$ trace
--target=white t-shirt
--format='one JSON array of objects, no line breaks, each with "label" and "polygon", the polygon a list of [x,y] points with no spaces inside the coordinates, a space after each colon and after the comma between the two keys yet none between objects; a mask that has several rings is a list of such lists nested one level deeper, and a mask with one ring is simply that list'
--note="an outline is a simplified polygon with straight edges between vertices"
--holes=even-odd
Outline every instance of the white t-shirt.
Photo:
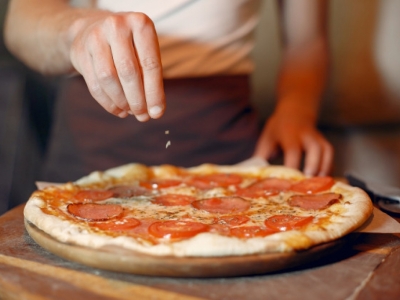
[{"label": "white t-shirt", "polygon": [[249,74],[253,69],[253,64],[250,55],[254,45],[254,31],[259,19],[261,0],[97,0],[97,7],[103,9],[114,11],[134,11],[146,13],[154,22],[159,38],[164,73],[164,77],[169,78],[190,77],[229,74]]}]

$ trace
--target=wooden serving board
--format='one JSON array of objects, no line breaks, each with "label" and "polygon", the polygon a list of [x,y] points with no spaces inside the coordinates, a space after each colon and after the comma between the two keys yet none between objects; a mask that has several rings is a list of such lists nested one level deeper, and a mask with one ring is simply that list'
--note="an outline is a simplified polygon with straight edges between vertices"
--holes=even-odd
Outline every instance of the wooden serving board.
[{"label": "wooden serving board", "polygon": [[28,232],[35,242],[50,252],[68,260],[73,261],[89,266],[106,270],[143,275],[170,277],[228,277],[271,273],[305,265],[308,263],[315,262],[341,249],[348,244],[349,240],[354,240],[350,236],[334,241],[316,246],[304,251],[287,253],[277,253],[254,255],[223,257],[182,257],[160,256],[152,256],[137,252],[114,247],[106,247],[98,249],[93,249],[77,245],[60,242],[38,228],[25,219],[25,226]]}]

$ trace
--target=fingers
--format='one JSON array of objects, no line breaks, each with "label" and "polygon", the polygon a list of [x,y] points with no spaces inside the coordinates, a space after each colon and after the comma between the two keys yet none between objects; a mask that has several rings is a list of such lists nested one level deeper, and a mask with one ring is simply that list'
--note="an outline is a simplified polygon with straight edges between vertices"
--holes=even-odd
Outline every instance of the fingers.
[{"label": "fingers", "polygon": [[140,15],[140,21],[136,23],[133,33],[134,37],[134,44],[142,73],[144,92],[147,104],[147,108],[149,115],[153,118],[158,118],[163,114],[165,107],[165,97],[163,87],[163,82],[161,58],[156,32],[153,23],[144,15]]},{"label": "fingers", "polygon": [[315,142],[311,140],[306,143],[305,148],[305,154],[304,169],[303,171],[305,175],[312,176],[318,174],[318,173],[320,166],[322,151],[320,144]]},{"label": "fingers", "polygon": [[[116,96],[116,101],[124,101],[125,105],[124,109],[136,116],[139,121],[146,121],[150,118],[147,111],[147,107],[140,65],[134,48],[133,41],[132,32],[127,29],[116,32],[121,27],[117,24],[112,24],[108,37],[114,65],[115,65],[116,79],[120,88],[121,94]],[[121,22],[121,20],[113,20],[113,22]]]},{"label": "fingers", "polygon": [[307,175],[312,176],[324,176],[328,175],[331,171],[333,160],[333,155],[334,153],[333,148],[322,136],[318,136],[313,138],[309,137],[306,139],[304,147],[305,149],[305,157],[304,168],[303,172]]},{"label": "fingers", "polygon": [[152,118],[160,118],[165,109],[165,98],[163,86],[162,65],[157,36],[153,23],[148,17],[140,13],[125,13],[121,14],[110,14],[83,29],[74,41],[71,51],[71,59],[76,70],[82,74],[93,97],[109,112],[120,117],[125,117],[129,114],[133,114],[140,121],[146,121]]},{"label": "fingers", "polygon": [[293,168],[299,169],[301,161],[302,155],[302,149],[294,143],[291,143],[287,145],[283,144],[284,160],[284,165],[288,167]]},{"label": "fingers", "polygon": [[334,150],[332,145],[326,141],[325,142],[323,146],[323,153],[320,166],[321,164],[320,170],[318,174],[320,176],[324,176],[329,175],[332,171],[333,162],[334,158]]},{"label": "fingers", "polygon": [[90,43],[90,50],[93,73],[86,73],[86,76],[91,78],[91,83],[89,88],[93,97],[104,107],[104,105],[109,106],[106,110],[109,111],[111,107],[116,107],[123,111],[128,112],[130,109],[123,90],[122,89],[114,63],[110,58],[112,54],[111,50],[108,44],[97,40]]},{"label": "fingers", "polygon": [[268,134],[263,134],[259,139],[254,152],[253,156],[260,157],[261,157],[268,160],[272,158],[276,155],[277,150],[277,146],[276,142],[272,139],[268,137]]}]

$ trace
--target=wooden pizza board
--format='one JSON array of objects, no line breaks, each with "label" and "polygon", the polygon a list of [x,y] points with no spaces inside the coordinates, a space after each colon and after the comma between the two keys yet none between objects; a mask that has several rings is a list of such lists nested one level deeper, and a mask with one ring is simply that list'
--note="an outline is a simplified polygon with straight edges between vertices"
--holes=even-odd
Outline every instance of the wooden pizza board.
[{"label": "wooden pizza board", "polygon": [[308,263],[315,262],[341,249],[350,241],[355,237],[351,235],[338,240],[316,246],[304,251],[285,253],[277,253],[253,255],[224,257],[182,257],[160,256],[152,256],[137,252],[113,247],[106,247],[98,249],[93,249],[77,245],[60,242],[38,228],[25,219],[25,226],[29,234],[33,239],[37,243],[45,249],[56,255],[68,260],[77,262],[88,266],[111,271],[130,273],[140,275],[144,275],[168,277],[200,277],[204,278],[211,277],[227,277],[262,274],[286,270],[296,267],[303,266]]}]

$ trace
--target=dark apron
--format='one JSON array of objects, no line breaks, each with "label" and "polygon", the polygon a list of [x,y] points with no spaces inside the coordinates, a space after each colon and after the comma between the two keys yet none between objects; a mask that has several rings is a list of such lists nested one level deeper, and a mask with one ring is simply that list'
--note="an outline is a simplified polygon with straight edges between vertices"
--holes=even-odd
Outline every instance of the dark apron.
[{"label": "dark apron", "polygon": [[132,115],[122,120],[106,112],[91,96],[82,77],[69,78],[62,86],[55,110],[54,124],[42,180],[57,182],[75,180],[95,170],[102,170],[133,162],[149,165],[172,164],[185,167],[195,166],[203,163],[234,164],[251,156],[259,133],[258,118],[250,103],[250,88],[248,76],[222,76],[213,77],[165,80],[165,89],[167,101],[167,110],[162,118],[144,123],[140,123]]}]

